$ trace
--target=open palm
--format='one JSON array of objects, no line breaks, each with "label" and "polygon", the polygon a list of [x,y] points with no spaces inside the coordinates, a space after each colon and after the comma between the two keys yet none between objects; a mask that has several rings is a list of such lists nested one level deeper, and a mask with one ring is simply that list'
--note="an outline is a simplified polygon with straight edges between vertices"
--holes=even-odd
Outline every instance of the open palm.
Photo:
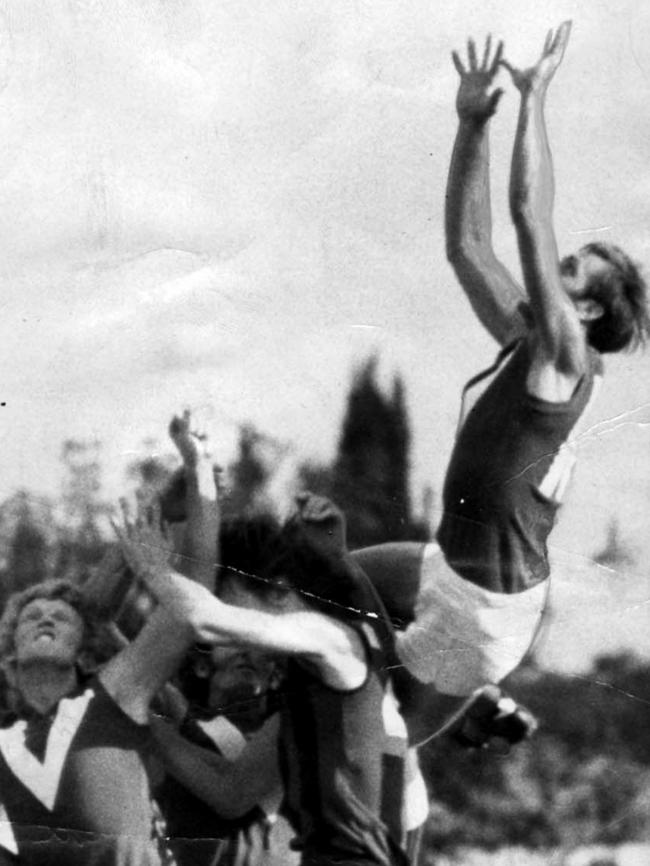
[{"label": "open palm", "polygon": [[454,65],[460,76],[460,84],[457,96],[456,105],[459,117],[463,119],[486,119],[494,114],[503,91],[499,89],[491,91],[492,85],[499,69],[504,44],[500,41],[494,54],[491,58],[491,37],[487,36],[482,61],[478,63],[475,44],[472,39],[468,40],[468,47],[467,54],[468,58],[467,67],[463,64],[457,52],[452,52],[452,58]]},{"label": "open palm", "polygon": [[504,59],[499,62],[510,72],[514,84],[522,92],[533,90],[544,90],[553,77],[562,60],[569,39],[571,28],[571,21],[564,21],[556,31],[549,30],[546,38],[541,56],[537,63],[533,66],[524,70],[517,69]]}]

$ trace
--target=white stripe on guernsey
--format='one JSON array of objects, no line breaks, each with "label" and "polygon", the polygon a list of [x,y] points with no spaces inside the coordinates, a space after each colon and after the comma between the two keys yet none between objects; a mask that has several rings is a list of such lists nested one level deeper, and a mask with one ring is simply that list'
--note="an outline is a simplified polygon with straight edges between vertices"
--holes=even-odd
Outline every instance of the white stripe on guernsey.
[{"label": "white stripe on guernsey", "polygon": [[408,739],[407,727],[398,708],[398,703],[393,691],[392,685],[389,681],[382,704],[382,713],[385,737],[383,750],[385,754],[398,756],[404,759],[404,780],[405,784],[402,805],[401,823],[406,832],[419,827],[428,817],[428,796],[415,749],[404,750]]},{"label": "white stripe on guernsey", "polygon": [[426,821],[429,813],[429,800],[426,786],[420,768],[416,748],[410,748],[406,755],[405,775],[406,779],[402,812],[402,826],[406,832],[416,829]]},{"label": "white stripe on guernsey", "polygon": [[224,716],[220,715],[212,719],[206,721],[200,720],[197,723],[200,728],[217,747],[222,754],[227,760],[232,761],[236,760],[240,756],[246,745],[246,739],[239,729]]},{"label": "white stripe on guernsey", "polygon": [[591,409],[602,384],[602,375],[594,376],[592,391],[583,411],[577,419],[566,440],[561,446],[542,481],[538,487],[539,492],[548,500],[558,505],[562,502],[575,465],[578,440],[586,425],[585,421]]},{"label": "white stripe on guernsey", "polygon": [[8,816],[5,808],[1,802],[0,805],[0,846],[4,848],[13,854],[18,855],[18,847],[11,823],[8,819]]},{"label": "white stripe on guernsey", "polygon": [[26,721],[19,721],[8,729],[0,730],[0,749],[9,767],[14,774],[49,811],[53,810],[64,764],[71,744],[86,711],[88,704],[94,693],[92,689],[88,689],[79,697],[62,699],[59,703],[56,715],[48,735],[44,760],[42,764],[25,746]]},{"label": "white stripe on guernsey", "polygon": [[399,711],[397,700],[394,694],[391,683],[389,683],[385,692],[382,704],[382,714],[384,730],[387,742],[384,751],[389,754],[400,755],[404,752],[404,744],[408,738],[408,734],[405,722]]},{"label": "white stripe on guernsey", "polygon": [[547,600],[547,581],[515,594],[497,593],[486,590],[460,577],[448,565],[438,545],[433,543],[426,546],[422,564],[420,588],[416,604],[415,619],[404,632],[397,632],[397,649],[399,658],[416,678],[425,683],[433,683],[441,693],[458,696],[467,695],[487,682],[498,682],[518,665],[528,650]]},{"label": "white stripe on guernsey", "polygon": [[[217,747],[225,758],[230,761],[235,761],[242,753],[248,742],[239,729],[224,716],[220,715],[212,719],[196,721],[201,729]],[[284,797],[284,793],[280,782],[276,788],[265,793],[257,804],[267,817],[274,820]]]}]

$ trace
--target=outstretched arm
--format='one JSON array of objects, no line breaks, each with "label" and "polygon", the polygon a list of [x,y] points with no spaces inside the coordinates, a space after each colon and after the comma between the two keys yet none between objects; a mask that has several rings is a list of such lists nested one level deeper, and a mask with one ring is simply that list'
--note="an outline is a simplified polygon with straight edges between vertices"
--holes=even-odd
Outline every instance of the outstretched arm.
[{"label": "outstretched arm", "polygon": [[185,411],[181,417],[175,416],[170,424],[169,433],[183,461],[183,468],[186,485],[186,522],[178,566],[179,571],[208,589],[214,591],[216,565],[218,561],[219,510],[218,491],[212,463],[201,447],[201,438],[190,430],[191,418],[189,411]]},{"label": "outstretched arm", "polygon": [[[147,722],[150,701],[175,671],[194,640],[194,633],[190,624],[176,610],[159,605],[151,613],[133,640],[108,662],[99,675],[100,680],[108,692],[124,712],[139,723]],[[158,508],[151,509],[140,500],[136,522],[129,524],[129,546],[122,545],[123,555],[135,575],[145,567],[156,571],[166,568],[171,551],[171,543],[161,530]],[[133,548],[137,551],[137,569],[132,552]]]},{"label": "outstretched arm", "polygon": [[547,88],[563,57],[570,33],[571,23],[567,21],[554,33],[549,31],[542,55],[535,66],[522,71],[503,61],[521,95],[520,111],[513,153],[510,186],[510,207],[518,238],[521,262],[543,360],[550,362],[557,372],[575,378],[583,373],[585,361],[586,345],[577,313],[561,282],[558,253],[553,224],[554,180],[551,154],[547,134],[544,110]]},{"label": "outstretched arm", "polygon": [[461,79],[456,102],[459,124],[447,183],[445,218],[447,256],[477,316],[486,329],[500,344],[504,345],[526,332],[526,325],[521,311],[526,299],[522,289],[495,255],[492,244],[492,226],[489,175],[489,122],[496,109],[503,90],[491,90],[501,60],[502,42],[491,57],[491,40],[488,36],[482,61],[479,66],[473,40],[468,41],[468,68],[464,66],[456,52],[451,55]]},{"label": "outstretched arm", "polygon": [[307,657],[317,667],[326,683],[335,688],[352,689],[362,684],[367,672],[365,650],[360,637],[353,628],[319,612],[296,608],[270,612],[225,604],[204,587],[174,571],[164,559],[152,559],[151,552],[158,544],[143,539],[143,528],[125,518],[124,528],[116,528],[125,557],[133,570],[149,589],[162,607],[177,619],[191,628],[195,640],[207,643],[254,647],[274,653]]}]

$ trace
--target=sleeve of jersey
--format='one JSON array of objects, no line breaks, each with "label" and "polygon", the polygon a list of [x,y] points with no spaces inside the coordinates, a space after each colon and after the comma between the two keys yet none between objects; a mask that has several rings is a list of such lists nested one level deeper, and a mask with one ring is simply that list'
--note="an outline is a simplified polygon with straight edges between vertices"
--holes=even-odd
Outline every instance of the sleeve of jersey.
[{"label": "sleeve of jersey", "polygon": [[505,594],[488,591],[460,577],[447,564],[437,544],[429,544],[423,558],[421,587],[416,607],[416,617],[406,630],[397,634],[397,655],[409,672],[421,682],[433,684],[439,692],[454,696],[465,696],[486,683],[497,683],[518,666],[526,654],[537,631],[547,597],[548,580],[517,594]]}]

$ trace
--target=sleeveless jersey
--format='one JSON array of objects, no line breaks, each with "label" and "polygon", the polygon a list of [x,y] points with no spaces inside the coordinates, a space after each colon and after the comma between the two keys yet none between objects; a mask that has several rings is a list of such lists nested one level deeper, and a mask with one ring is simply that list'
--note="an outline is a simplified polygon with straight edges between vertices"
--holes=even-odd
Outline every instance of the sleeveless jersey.
[{"label": "sleeveless jersey", "polygon": [[[527,393],[527,379],[531,362],[529,345],[521,341],[508,356],[504,351],[499,357],[500,364],[488,370],[495,375],[462,422],[448,468],[443,493],[444,511],[437,538],[447,561],[457,574],[483,588],[496,592],[516,593],[544,581],[549,573],[547,542],[575,461],[575,444],[578,423],[584,414],[600,378],[601,362],[597,353],[589,349],[587,369],[569,401],[558,403],[546,402]],[[485,374],[474,378],[465,389],[466,400],[487,379]]]},{"label": "sleeveless jersey", "polygon": [[47,737],[43,759],[39,760],[25,745],[27,724],[23,719],[0,731],[0,860],[14,856],[21,866],[140,866],[158,866],[162,863],[154,835],[154,812],[146,767],[149,750],[148,727],[137,724],[124,714],[98,681],[93,681],[83,692],[60,701]]},{"label": "sleeveless jersey", "polygon": [[287,803],[300,836],[293,845],[303,851],[302,864],[404,864],[408,862],[399,844],[402,833],[401,822],[405,775],[406,739],[393,755],[386,748],[388,734],[384,719],[387,656],[382,648],[382,634],[367,620],[350,624],[360,635],[366,648],[368,672],[365,682],[352,692],[332,689],[294,659],[289,662],[284,692],[285,701],[281,729],[281,763],[285,779]]}]

